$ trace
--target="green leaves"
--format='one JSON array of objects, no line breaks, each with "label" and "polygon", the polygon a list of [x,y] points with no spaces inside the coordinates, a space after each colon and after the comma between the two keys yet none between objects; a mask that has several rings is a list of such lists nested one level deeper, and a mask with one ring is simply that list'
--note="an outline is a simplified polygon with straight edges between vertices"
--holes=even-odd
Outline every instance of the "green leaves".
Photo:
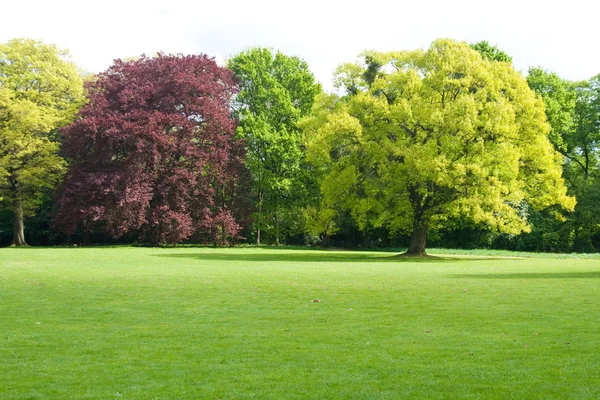
[{"label": "green leaves", "polygon": [[511,63],[513,58],[495,46],[490,45],[488,41],[481,41],[476,43],[470,44],[470,47],[479,52],[483,58],[492,61],[497,61]]},{"label": "green leaves", "polygon": [[410,231],[416,226],[434,226],[453,216],[467,216],[473,220],[504,232],[517,233],[528,230],[527,222],[518,212],[518,205],[527,200],[535,207],[542,208],[555,204],[571,210],[575,200],[567,196],[561,177],[560,159],[547,138],[549,128],[545,121],[542,103],[529,88],[525,79],[507,63],[490,62],[466,45],[449,40],[438,40],[426,51],[380,53],[365,52],[365,64],[346,64],[338,69],[338,83],[346,88],[348,94],[345,98],[323,97],[316,101],[311,116],[301,121],[307,140],[309,161],[322,170],[321,187],[323,198],[322,208],[329,216],[332,209],[349,210],[361,229],[385,225],[392,230]]},{"label": "green leaves", "polygon": [[302,219],[301,206],[309,200],[303,197],[307,193],[302,187],[310,186],[310,182],[302,182],[307,176],[301,172],[304,159],[304,152],[301,133],[297,126],[297,121],[311,109],[315,95],[321,91],[306,63],[298,58],[284,55],[278,52],[274,55],[269,49],[255,48],[237,55],[229,61],[229,67],[239,79],[240,90],[235,103],[235,115],[239,121],[239,133],[245,139],[247,152],[246,164],[251,173],[253,181],[253,200],[256,205],[255,226],[258,243],[262,229],[278,243],[285,235],[298,227],[297,221]]},{"label": "green leaves", "polygon": [[599,184],[600,157],[598,151],[600,143],[600,77],[596,76],[588,81],[578,82],[570,82],[540,68],[531,68],[527,79],[529,84],[544,101],[546,114],[551,127],[550,139],[555,147],[563,156],[565,161],[564,172],[571,193],[577,197],[578,203],[574,213],[568,221],[573,237],[573,249],[580,251],[595,250],[590,240],[600,232],[597,213],[597,195]]},{"label": "green leaves", "polygon": [[550,139],[557,149],[564,152],[567,149],[565,140],[569,133],[574,128],[574,114],[576,103],[576,99],[575,84],[562,79],[554,73],[547,72],[541,68],[531,68],[528,73],[527,80],[530,87],[541,96],[544,102],[546,115],[551,128],[549,136]]},{"label": "green leaves", "polygon": [[78,108],[83,102],[83,84],[77,68],[65,58],[66,53],[53,46],[30,40],[17,39],[0,45],[0,205],[7,207],[18,207],[23,209],[25,215],[31,215],[39,203],[45,189],[51,189],[57,184],[65,170],[65,161],[58,155],[59,145],[55,140],[57,129],[71,121]]}]

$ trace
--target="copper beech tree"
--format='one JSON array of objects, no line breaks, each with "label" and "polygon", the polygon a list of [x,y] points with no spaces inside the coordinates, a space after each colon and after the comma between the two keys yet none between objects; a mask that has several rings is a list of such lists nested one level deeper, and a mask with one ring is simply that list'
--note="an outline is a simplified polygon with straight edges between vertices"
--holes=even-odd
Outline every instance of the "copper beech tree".
[{"label": "copper beech tree", "polygon": [[237,88],[230,71],[217,65],[214,60],[204,55],[182,56],[160,54],[155,58],[144,57],[128,62],[118,60],[87,87],[89,103],[83,107],[74,123],[64,130],[63,150],[70,166],[58,200],[54,225],[65,233],[102,231],[118,237],[127,233],[137,233],[140,241],[155,245],[164,243],[175,244],[194,235],[207,236],[216,242],[223,242],[237,235],[241,228],[234,212],[243,155],[241,143],[234,139],[235,123],[230,117],[230,104]]}]

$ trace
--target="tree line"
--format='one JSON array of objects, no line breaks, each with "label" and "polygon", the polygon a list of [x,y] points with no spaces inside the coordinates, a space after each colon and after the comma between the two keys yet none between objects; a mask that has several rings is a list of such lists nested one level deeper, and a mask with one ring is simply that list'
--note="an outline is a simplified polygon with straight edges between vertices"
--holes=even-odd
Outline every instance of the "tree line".
[{"label": "tree line", "polygon": [[455,247],[491,247],[539,251],[599,251],[600,224],[595,208],[599,201],[600,75],[583,82],[571,82],[541,68],[531,68],[525,77],[513,68],[510,56],[486,42],[469,44],[446,39],[435,40],[427,50],[387,52],[365,51],[355,63],[342,64],[335,72],[336,93],[324,93],[304,60],[265,48],[252,48],[233,56],[223,68],[207,55],[159,55],[116,62],[98,75],[82,75],[63,50],[40,42],[18,38],[0,46],[0,243],[17,245],[36,244],[135,242],[142,244],[212,243],[303,244],[349,247],[407,247],[409,255],[424,255],[427,243]]}]

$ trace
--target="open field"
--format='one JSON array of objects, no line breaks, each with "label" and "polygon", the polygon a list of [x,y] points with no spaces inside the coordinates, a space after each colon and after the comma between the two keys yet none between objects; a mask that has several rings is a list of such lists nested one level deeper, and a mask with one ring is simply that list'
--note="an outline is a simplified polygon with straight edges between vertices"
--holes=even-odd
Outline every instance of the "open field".
[{"label": "open field", "polygon": [[391,253],[263,249],[155,248],[108,248],[0,249],[0,399],[376,399],[600,399],[600,258],[596,256],[531,256],[524,258],[504,258],[506,252],[459,255],[446,251],[439,258],[415,261],[390,257]]}]

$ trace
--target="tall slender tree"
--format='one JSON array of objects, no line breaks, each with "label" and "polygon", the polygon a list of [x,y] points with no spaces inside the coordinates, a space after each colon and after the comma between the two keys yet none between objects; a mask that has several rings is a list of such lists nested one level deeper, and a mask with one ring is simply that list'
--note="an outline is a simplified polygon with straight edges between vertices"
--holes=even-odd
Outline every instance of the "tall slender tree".
[{"label": "tall slender tree", "polygon": [[25,235],[24,217],[34,214],[45,193],[51,191],[59,182],[65,170],[65,161],[58,155],[59,147],[57,129],[71,121],[83,101],[83,83],[77,67],[69,60],[67,52],[60,50],[54,46],[27,39],[16,39],[0,45],[0,206],[10,208],[14,214],[12,246],[26,246]]},{"label": "tall slender tree", "polygon": [[240,91],[236,98],[235,114],[239,121],[239,132],[245,139],[247,155],[246,164],[252,176],[252,195],[256,210],[254,220],[256,243],[260,245],[265,233],[277,244],[288,234],[298,232],[298,223],[302,218],[301,209],[306,177],[302,169],[304,154],[302,135],[297,125],[298,120],[309,112],[316,94],[321,90],[305,62],[297,57],[289,56],[263,48],[255,48],[241,53],[230,59],[228,64],[235,74],[240,83]]}]

